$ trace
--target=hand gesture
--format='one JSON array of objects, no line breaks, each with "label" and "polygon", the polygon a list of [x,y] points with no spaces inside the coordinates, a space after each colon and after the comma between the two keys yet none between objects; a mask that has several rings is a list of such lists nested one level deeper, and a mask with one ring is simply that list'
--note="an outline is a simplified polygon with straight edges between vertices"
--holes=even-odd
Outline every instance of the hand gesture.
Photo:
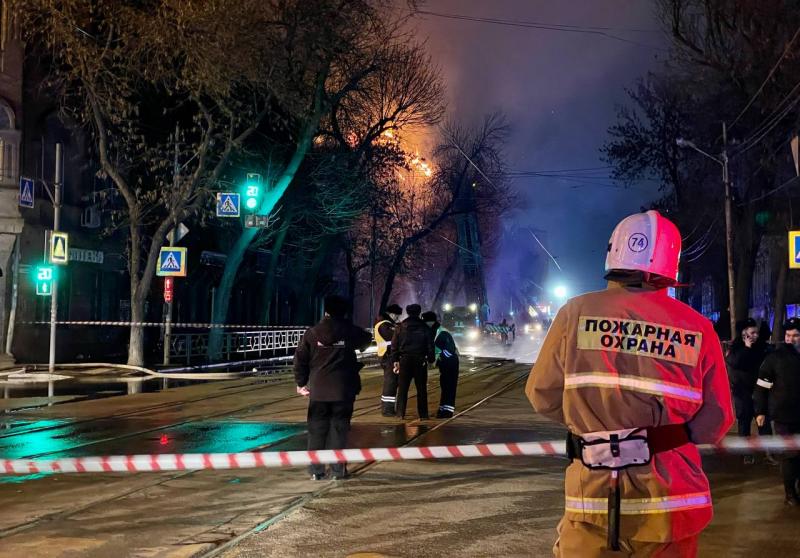
[{"label": "hand gesture", "polygon": [[758,415],[756,418],[756,423],[758,427],[763,427],[766,421],[766,416],[764,415]]},{"label": "hand gesture", "polygon": [[310,391],[308,387],[306,386],[301,386],[303,387],[298,386],[295,391],[300,395],[307,397],[310,395]]}]

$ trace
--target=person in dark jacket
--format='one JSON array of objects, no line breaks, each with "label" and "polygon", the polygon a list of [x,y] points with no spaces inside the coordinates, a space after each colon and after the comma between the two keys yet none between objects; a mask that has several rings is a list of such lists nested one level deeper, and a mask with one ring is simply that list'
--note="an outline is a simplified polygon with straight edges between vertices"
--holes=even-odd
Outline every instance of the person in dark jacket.
[{"label": "person in dark jacket", "polygon": [[[753,396],[760,367],[766,355],[766,346],[759,341],[759,329],[757,323],[752,318],[737,323],[738,336],[733,342],[726,358],[727,365],[738,425],[738,436],[750,437],[752,422],[755,417]],[[763,426],[758,427],[759,435],[771,435],[771,427],[768,420]],[[746,455],[744,464],[753,464],[755,458],[751,455]]]},{"label": "person in dark jacket", "polygon": [[436,418],[449,418],[453,416],[455,411],[455,404],[459,371],[459,357],[457,347],[451,334],[444,328],[438,320],[438,316],[433,312],[427,312],[422,315],[423,321],[430,327],[434,335],[435,357],[436,364],[439,369],[441,396]]},{"label": "person in dark jacket", "polygon": [[395,407],[398,381],[398,376],[394,372],[394,364],[391,358],[392,346],[392,340],[399,318],[402,313],[402,308],[396,304],[390,304],[381,315],[373,330],[377,348],[377,353],[384,371],[383,386],[381,398],[382,416],[395,416],[396,411]]},{"label": "person in dark jacket", "polygon": [[397,416],[405,418],[408,395],[412,379],[415,384],[417,396],[417,406],[419,419],[429,419],[427,396],[427,363],[434,363],[435,357],[433,332],[420,317],[421,307],[417,304],[413,304],[406,307],[408,317],[396,328],[392,341],[392,358],[394,365],[394,371],[399,375],[396,408]]},{"label": "person in dark jacket", "polygon": [[[324,307],[325,315],[319,323],[306,331],[294,354],[294,372],[298,393],[309,398],[307,418],[309,450],[340,449],[345,448],[353,410],[354,401],[361,388],[359,371],[364,366],[358,362],[355,351],[363,351],[370,345],[372,338],[368,332],[355,326],[345,318],[349,302],[338,295],[325,298]],[[313,480],[322,480],[325,476],[325,465],[311,464],[310,469]],[[345,463],[330,466],[333,479],[343,478],[347,475]]]},{"label": "person in dark jacket", "polygon": [[[800,318],[791,318],[784,324],[785,336],[785,343],[766,357],[760,369],[755,392],[755,403],[756,421],[759,426],[766,424],[768,415],[773,420],[775,433],[779,435],[800,435]],[[781,467],[784,483],[786,503],[792,506],[800,506],[800,495],[797,490],[800,479],[800,456],[795,452],[784,453]]]}]

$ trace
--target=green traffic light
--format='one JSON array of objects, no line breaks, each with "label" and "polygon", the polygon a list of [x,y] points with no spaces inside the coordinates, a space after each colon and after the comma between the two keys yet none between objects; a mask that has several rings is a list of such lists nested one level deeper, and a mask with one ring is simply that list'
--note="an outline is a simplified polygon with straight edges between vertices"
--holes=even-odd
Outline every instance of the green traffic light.
[{"label": "green traffic light", "polygon": [[248,173],[245,182],[245,192],[244,196],[245,200],[245,207],[250,210],[255,210],[259,204],[261,195],[261,184],[262,180],[261,175],[254,173]]},{"label": "green traffic light", "polygon": [[53,266],[39,265],[33,270],[35,271],[34,278],[36,290],[36,294],[40,296],[50,296],[52,292],[52,284],[56,274],[56,270]]}]

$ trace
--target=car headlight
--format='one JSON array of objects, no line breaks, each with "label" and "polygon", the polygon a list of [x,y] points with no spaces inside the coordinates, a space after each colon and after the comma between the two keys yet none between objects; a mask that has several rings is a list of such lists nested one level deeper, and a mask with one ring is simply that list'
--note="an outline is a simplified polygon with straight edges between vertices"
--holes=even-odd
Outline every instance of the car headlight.
[{"label": "car headlight", "polygon": [[471,340],[474,340],[479,338],[480,334],[480,332],[476,329],[469,329],[466,334],[467,338]]},{"label": "car headlight", "polygon": [[541,323],[537,323],[535,327],[536,331],[542,331],[543,329],[543,327]]}]

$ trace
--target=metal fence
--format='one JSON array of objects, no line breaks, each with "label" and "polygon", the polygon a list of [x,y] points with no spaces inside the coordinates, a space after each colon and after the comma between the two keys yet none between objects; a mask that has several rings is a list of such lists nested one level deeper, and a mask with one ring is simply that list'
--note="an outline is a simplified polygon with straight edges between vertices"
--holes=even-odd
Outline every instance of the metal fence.
[{"label": "metal fence", "polygon": [[[269,330],[227,332],[223,334],[221,357],[228,360],[237,360],[243,356],[276,356],[282,354],[288,354],[297,347],[306,329],[277,329]],[[182,361],[190,364],[192,360],[205,359],[208,355],[208,333],[172,333],[170,347],[170,358],[173,363]]]}]

